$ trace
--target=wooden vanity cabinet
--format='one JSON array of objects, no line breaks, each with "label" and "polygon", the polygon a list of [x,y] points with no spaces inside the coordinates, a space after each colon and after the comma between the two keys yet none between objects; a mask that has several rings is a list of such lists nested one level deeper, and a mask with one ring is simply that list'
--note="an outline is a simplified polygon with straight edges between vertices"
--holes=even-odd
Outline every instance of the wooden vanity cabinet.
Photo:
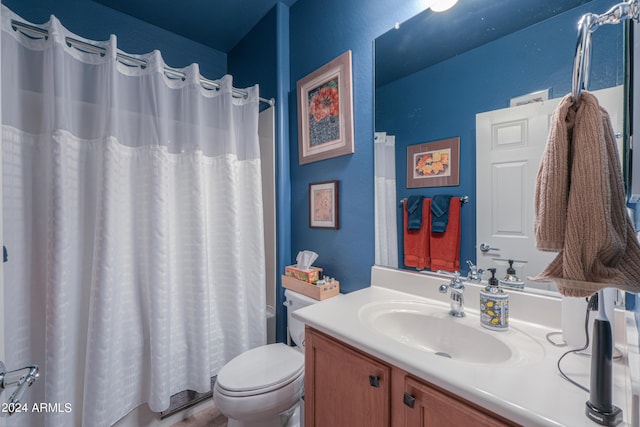
[{"label": "wooden vanity cabinet", "polygon": [[413,377],[402,370],[378,360],[311,328],[306,327],[305,362],[305,427],[372,427],[376,426],[411,427],[458,427],[462,426],[493,427],[518,426],[446,391]]},{"label": "wooden vanity cabinet", "polygon": [[305,426],[330,427],[339,426],[360,427],[385,427],[390,425],[390,406],[391,370],[389,366],[374,360],[308,327],[305,338]]},{"label": "wooden vanity cabinet", "polygon": [[[402,388],[402,405],[397,406],[398,410],[394,414],[393,426],[430,427],[455,427],[464,426],[485,427],[496,427],[515,426],[493,415],[475,408],[451,394],[445,392],[409,376],[401,371],[397,373],[403,377]],[[400,400],[396,393],[395,399]]]}]

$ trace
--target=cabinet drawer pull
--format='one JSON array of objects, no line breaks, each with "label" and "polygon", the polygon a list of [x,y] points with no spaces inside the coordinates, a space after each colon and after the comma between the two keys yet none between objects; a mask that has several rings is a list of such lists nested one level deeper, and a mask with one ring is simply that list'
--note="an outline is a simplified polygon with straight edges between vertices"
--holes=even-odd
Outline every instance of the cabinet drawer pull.
[{"label": "cabinet drawer pull", "polygon": [[376,388],[380,387],[380,377],[378,376],[373,375],[369,375],[369,381],[371,386]]},{"label": "cabinet drawer pull", "polygon": [[415,397],[412,395],[406,392],[405,391],[403,398],[403,403],[407,406],[411,408],[414,408],[415,402]]}]

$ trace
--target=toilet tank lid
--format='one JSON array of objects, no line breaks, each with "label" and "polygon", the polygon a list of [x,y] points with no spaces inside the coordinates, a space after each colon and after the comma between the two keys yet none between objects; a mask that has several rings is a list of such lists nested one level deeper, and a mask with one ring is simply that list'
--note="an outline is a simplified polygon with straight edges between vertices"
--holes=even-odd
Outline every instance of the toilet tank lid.
[{"label": "toilet tank lid", "polygon": [[272,389],[280,384],[284,385],[301,375],[304,370],[304,354],[282,343],[277,343],[254,348],[237,356],[225,365],[218,374],[216,381],[219,387],[232,392],[238,392],[261,391],[267,389]]}]

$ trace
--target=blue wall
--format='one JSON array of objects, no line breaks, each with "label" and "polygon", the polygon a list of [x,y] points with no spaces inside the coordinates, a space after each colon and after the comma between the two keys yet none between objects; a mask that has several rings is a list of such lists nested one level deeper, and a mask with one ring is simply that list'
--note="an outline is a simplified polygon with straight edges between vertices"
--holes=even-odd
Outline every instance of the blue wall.
[{"label": "blue wall", "polygon": [[47,22],[52,14],[56,16],[66,28],[82,37],[94,40],[108,40],[111,34],[117,34],[118,49],[128,53],[139,54],[160,50],[166,64],[177,69],[198,62],[202,76],[212,79],[221,78],[227,71],[227,55],[223,53],[114,10],[94,2],[73,0],[1,0],[3,4],[26,20],[35,24]]},{"label": "blue wall", "polygon": [[[251,86],[257,83],[260,87],[260,96],[267,99],[276,97],[277,87],[277,41],[276,37],[277,15],[277,7],[273,7],[228,54],[228,73],[234,77],[234,87],[241,87]],[[266,104],[262,103],[260,108],[265,108]]]},{"label": "blue wall", "polygon": [[[376,129],[396,136],[397,199],[419,194],[430,198],[436,194],[468,195],[471,201],[461,209],[461,259],[463,268],[467,259],[476,260],[476,205],[475,122],[477,113],[509,107],[509,98],[549,88],[553,97],[561,97],[570,91],[573,56],[576,40],[576,21],[587,11],[604,11],[617,2],[610,0],[598,0],[572,10],[383,86],[376,89]],[[455,187],[426,188],[406,189],[406,154],[407,146],[446,138],[460,136],[460,185]],[[595,90],[623,84],[622,52],[623,48],[622,26],[610,26],[599,29],[593,37],[593,46],[590,90]],[[403,261],[402,228],[402,210],[399,209],[398,233],[399,239],[399,261]]]},{"label": "blue wall", "polygon": [[[277,69],[277,108],[277,126],[285,127],[277,138],[277,145],[288,144],[277,154],[278,242],[278,267],[282,272],[285,265],[294,263],[297,252],[304,249],[315,250],[320,256],[316,264],[324,267],[327,273],[340,279],[342,291],[351,291],[370,285],[370,269],[374,262],[373,219],[373,40],[391,28],[398,21],[403,21],[421,10],[420,1],[408,2],[400,8],[386,0],[378,0],[364,4],[354,0],[334,0],[319,2],[315,0],[299,0],[290,10],[280,3],[229,54],[229,71],[242,84],[260,83],[262,96],[271,96],[271,76]],[[298,80],[347,50],[353,51],[355,154],[327,160],[303,166],[298,166],[297,110],[295,86]],[[312,229],[308,228],[308,183],[340,179],[340,231]],[[285,340],[285,312],[277,302],[277,337],[279,341]],[[273,48],[271,44],[275,32],[277,40],[276,54],[277,64],[273,65]],[[278,288],[278,298],[282,301],[282,287]],[[274,14],[276,25],[273,29]],[[288,111],[284,106],[288,102]]]},{"label": "blue wall", "polygon": [[[403,21],[424,9],[421,1],[355,0],[298,0],[290,9],[290,63],[291,69],[289,126],[290,140],[291,190],[291,244],[292,264],[298,251],[308,249],[320,254],[316,264],[325,268],[327,274],[340,280],[341,292],[353,291],[370,285],[370,269],[374,262],[373,103],[373,39],[392,28],[396,21]],[[302,166],[298,165],[298,146],[296,81],[348,50],[352,50],[353,76],[355,153]],[[340,230],[309,229],[308,183],[339,179]]]}]

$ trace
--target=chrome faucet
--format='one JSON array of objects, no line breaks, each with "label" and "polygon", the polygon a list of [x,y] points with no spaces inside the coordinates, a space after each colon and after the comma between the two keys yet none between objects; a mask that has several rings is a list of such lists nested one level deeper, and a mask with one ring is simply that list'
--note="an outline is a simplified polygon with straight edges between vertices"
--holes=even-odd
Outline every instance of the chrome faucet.
[{"label": "chrome faucet", "polygon": [[467,280],[473,282],[479,283],[481,282],[484,271],[483,269],[478,269],[476,265],[475,266],[471,260],[467,260],[467,263],[470,269],[467,275]]},{"label": "chrome faucet", "polygon": [[464,295],[463,293],[465,288],[459,272],[449,273],[438,271],[438,273],[445,275],[451,278],[450,284],[442,284],[439,288],[440,293],[446,293],[450,290],[450,294],[451,302],[450,300],[451,309],[449,314],[455,317],[465,317],[464,306]]}]

